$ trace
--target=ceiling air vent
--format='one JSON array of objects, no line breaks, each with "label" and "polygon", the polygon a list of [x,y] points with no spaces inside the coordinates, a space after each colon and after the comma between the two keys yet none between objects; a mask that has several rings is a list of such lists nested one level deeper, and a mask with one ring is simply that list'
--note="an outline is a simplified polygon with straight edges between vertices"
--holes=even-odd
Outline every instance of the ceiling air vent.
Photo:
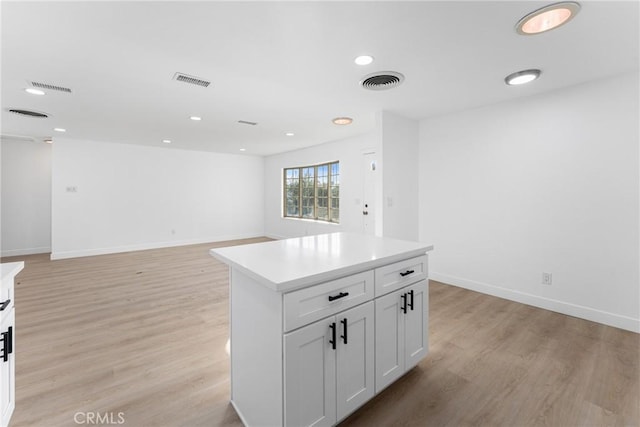
[{"label": "ceiling air vent", "polygon": [[20,135],[2,134],[0,136],[0,141],[14,141],[35,142],[35,139],[32,137]]},{"label": "ceiling air vent", "polygon": [[186,83],[201,86],[207,88],[211,83],[212,82],[197,77],[191,76],[181,73],[177,72],[174,76],[174,80],[180,81]]},{"label": "ceiling air vent", "polygon": [[383,72],[378,72],[370,74],[366,76],[360,81],[360,85],[364,88],[370,90],[384,90],[393,88],[401,84],[404,80],[404,76],[400,73],[392,71],[385,71]]},{"label": "ceiling air vent", "polygon": [[27,117],[40,118],[47,118],[48,116],[47,114],[39,112],[27,110],[17,109],[10,109],[9,112],[19,115]]},{"label": "ceiling air vent", "polygon": [[42,89],[58,91],[67,93],[71,93],[72,92],[70,88],[54,85],[38,82],[30,81],[30,84],[34,87]]}]

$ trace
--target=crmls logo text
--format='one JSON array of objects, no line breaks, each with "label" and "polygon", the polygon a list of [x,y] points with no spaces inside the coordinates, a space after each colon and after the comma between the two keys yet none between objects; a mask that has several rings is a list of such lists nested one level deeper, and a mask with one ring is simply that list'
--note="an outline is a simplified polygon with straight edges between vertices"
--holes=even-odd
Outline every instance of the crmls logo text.
[{"label": "crmls logo text", "polygon": [[101,414],[100,412],[77,412],[74,416],[74,422],[77,424],[104,425],[119,425],[125,423],[124,414],[123,412],[118,412],[117,414],[112,412],[106,412]]}]

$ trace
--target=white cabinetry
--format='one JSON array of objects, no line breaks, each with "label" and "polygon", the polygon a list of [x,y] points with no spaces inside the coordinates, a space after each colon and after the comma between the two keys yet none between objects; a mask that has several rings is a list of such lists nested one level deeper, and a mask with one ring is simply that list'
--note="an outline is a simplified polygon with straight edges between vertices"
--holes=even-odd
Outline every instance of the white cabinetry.
[{"label": "white cabinetry", "polygon": [[285,425],[294,426],[312,425],[317,426],[332,426],[370,399],[374,394],[374,306],[372,301],[328,318],[317,322],[285,335],[284,339],[285,413]]},{"label": "white cabinetry", "polygon": [[415,366],[428,352],[428,289],[426,279],[413,285],[407,286],[399,290],[376,299],[375,304],[376,315],[375,320],[376,349],[375,353],[376,367],[376,393],[382,390],[401,376],[408,370]]},{"label": "white cabinetry", "polygon": [[417,243],[348,233],[323,235],[211,250],[211,254],[230,265],[231,402],[246,426],[331,426],[341,421],[424,357],[428,350],[427,255],[432,247]]},{"label": "white cabinetry", "polygon": [[15,407],[15,354],[13,351],[15,341],[14,336],[15,313],[13,307],[7,313],[3,313],[0,329],[0,403],[0,409],[2,420],[1,426],[7,426]]},{"label": "white cabinetry", "polygon": [[14,277],[24,268],[24,262],[10,263],[0,264],[0,427],[7,427],[15,407],[15,320],[14,297]]}]

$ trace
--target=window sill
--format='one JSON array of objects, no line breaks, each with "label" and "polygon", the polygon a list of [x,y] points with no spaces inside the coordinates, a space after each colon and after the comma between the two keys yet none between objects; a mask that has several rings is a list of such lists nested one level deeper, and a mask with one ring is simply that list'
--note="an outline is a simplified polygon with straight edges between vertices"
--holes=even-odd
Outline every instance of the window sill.
[{"label": "window sill", "polygon": [[331,222],[327,221],[319,220],[305,218],[283,217],[282,215],[281,219],[283,220],[292,221],[299,221],[317,224],[324,224],[334,226],[338,226],[341,224],[338,222]]}]

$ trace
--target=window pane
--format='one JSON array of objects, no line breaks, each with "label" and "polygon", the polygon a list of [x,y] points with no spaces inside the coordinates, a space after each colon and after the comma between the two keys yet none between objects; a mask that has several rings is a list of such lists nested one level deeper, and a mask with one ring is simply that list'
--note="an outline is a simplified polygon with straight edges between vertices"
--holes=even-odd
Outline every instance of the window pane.
[{"label": "window pane", "polygon": [[302,217],[307,218],[315,218],[315,211],[314,188],[314,183],[315,167],[306,167],[302,169]]},{"label": "window pane", "polygon": [[299,169],[295,168],[296,169],[285,169],[285,182],[284,187],[285,209],[284,216],[293,216],[298,217],[300,213],[300,197],[299,192],[300,188]]}]

